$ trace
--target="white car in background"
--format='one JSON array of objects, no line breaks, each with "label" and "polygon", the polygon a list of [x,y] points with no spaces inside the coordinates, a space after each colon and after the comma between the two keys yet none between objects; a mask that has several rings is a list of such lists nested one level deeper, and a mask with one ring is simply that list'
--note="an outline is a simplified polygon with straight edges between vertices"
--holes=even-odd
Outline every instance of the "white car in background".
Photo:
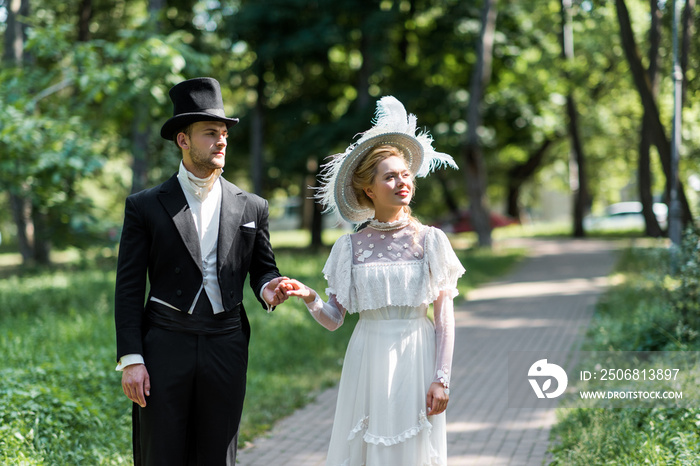
[{"label": "white car in background", "polygon": [[[601,216],[587,216],[584,220],[584,229],[588,231],[594,230],[598,231],[635,230],[644,230],[645,226],[645,221],[642,212],[642,202],[630,201],[612,204],[606,208],[606,213]],[[662,229],[667,228],[668,214],[668,209],[666,204],[662,203],[654,203],[652,209]]]}]

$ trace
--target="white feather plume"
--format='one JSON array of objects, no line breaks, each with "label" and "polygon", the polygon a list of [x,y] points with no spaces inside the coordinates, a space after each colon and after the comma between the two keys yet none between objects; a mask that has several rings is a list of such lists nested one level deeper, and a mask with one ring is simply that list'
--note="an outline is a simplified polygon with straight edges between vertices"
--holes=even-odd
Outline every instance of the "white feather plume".
[{"label": "white feather plume", "polygon": [[414,176],[424,177],[436,170],[448,166],[457,170],[458,168],[452,157],[448,154],[436,152],[432,147],[433,139],[427,131],[420,131],[417,135],[417,117],[413,114],[408,114],[402,103],[393,96],[385,96],[378,101],[374,121],[374,126],[368,130],[359,134],[360,138],[355,142],[348,146],[345,152],[333,155],[327,163],[323,165],[320,175],[320,186],[316,190],[315,198],[325,207],[324,212],[333,211],[337,208],[336,191],[336,183],[343,180],[338,180],[338,176],[345,161],[357,146],[374,137],[389,133],[401,133],[418,141],[423,150],[423,161]]}]

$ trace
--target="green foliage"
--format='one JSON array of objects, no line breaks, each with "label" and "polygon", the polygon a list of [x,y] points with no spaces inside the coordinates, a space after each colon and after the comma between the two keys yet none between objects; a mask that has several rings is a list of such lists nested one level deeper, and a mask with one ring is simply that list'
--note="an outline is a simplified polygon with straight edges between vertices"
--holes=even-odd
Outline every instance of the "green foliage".
[{"label": "green foliage", "polygon": [[[589,344],[592,348],[620,351],[668,351],[687,350],[698,345],[698,314],[697,307],[699,267],[697,261],[697,234],[689,230],[685,235],[682,247],[676,256],[672,249],[658,247],[629,249],[624,252],[619,266],[621,283],[613,287],[612,291],[603,296],[597,305],[596,314],[589,333]],[[673,273],[674,267],[678,269],[678,274]]]},{"label": "green foliage", "polygon": [[[107,41],[104,37],[87,41],[77,41],[72,17],[65,17],[65,6],[46,4],[33,9],[33,16],[28,19],[28,38],[25,44],[23,65],[8,63],[0,72],[0,146],[0,188],[28,201],[33,216],[45,217],[46,226],[35,224],[37,235],[51,240],[57,247],[90,245],[107,241],[107,232],[115,226],[93,201],[97,197],[118,195],[129,189],[115,190],[103,169],[109,158],[124,157],[125,150],[135,150],[129,141],[134,132],[144,131],[151,119],[164,120],[172,108],[166,93],[169,87],[183,78],[184,69],[191,73],[206,74],[209,60],[186,44],[194,39],[184,31],[156,34],[154,25],[142,15],[136,21],[130,15],[139,13],[114,10],[96,30],[102,27],[104,33],[119,16],[131,27],[117,29]],[[152,146],[148,159],[157,167],[163,157],[162,144]],[[85,185],[98,178],[101,182]],[[106,9],[103,5],[96,16]],[[152,170],[154,177],[161,172]]]},{"label": "green foliage", "polygon": [[[615,283],[599,302],[582,350],[591,351],[699,351],[700,347],[697,330],[697,312],[692,305],[697,296],[697,234],[688,230],[677,258],[670,249],[661,246],[630,248],[623,253],[613,279]],[[586,465],[609,464],[613,458],[616,464],[696,465],[700,443],[700,409],[689,401],[687,407],[667,407],[620,409],[565,407],[558,410],[559,422],[552,431],[554,443],[552,465]],[[682,384],[684,399],[698,399],[696,381],[690,380]]]},{"label": "green foliage", "polygon": [[672,304],[675,309],[680,315],[680,321],[684,325],[691,329],[700,329],[700,237],[697,232],[692,229],[688,229],[685,233],[677,259],[679,271],[677,281],[677,286],[672,295]]},{"label": "green foliage", "polygon": [[126,464],[128,446],[126,426],[130,418],[128,406],[121,402],[118,378],[112,368],[114,335],[112,311],[114,273],[91,269],[87,270],[70,270],[11,277],[0,282],[0,305],[3,311],[0,321],[0,351],[3,355],[3,364],[0,373],[3,383],[0,390],[0,463],[9,464]]},{"label": "green foliage", "polygon": [[[0,375],[0,464],[50,464],[131,464],[131,404],[122,393],[119,374],[115,371],[113,307],[114,291],[114,261],[99,266],[86,262],[56,270],[43,269],[7,277],[0,282],[0,351],[3,356]],[[345,325],[331,333],[311,319],[302,301],[290,300],[268,315],[247,289],[244,305],[251,321],[252,333],[246,398],[240,438],[242,443],[265,432],[276,421],[312,400],[319,391],[336,383],[339,378],[344,352],[358,316],[348,316]],[[317,252],[280,249],[276,255],[281,271],[300,279],[320,291],[326,289],[321,270],[330,249]],[[522,256],[517,251],[491,255],[483,251],[475,252],[460,250],[459,255],[468,271],[466,282],[460,284],[461,292],[503,272]]]},{"label": "green foliage", "polygon": [[584,466],[608,464],[638,465],[643,464],[666,465],[697,465],[697,453],[700,449],[700,436],[697,431],[700,426],[700,409],[623,409],[568,409],[554,431],[564,442],[555,448],[553,461],[549,464],[560,466]]},{"label": "green foliage", "polygon": [[[32,5],[23,67],[4,66],[0,72],[0,142],[0,189],[30,198],[33,207],[51,223],[47,236],[59,244],[83,244],[105,238],[114,221],[114,213],[105,209],[122,203],[132,184],[131,166],[149,166],[143,184],[151,185],[172,173],[178,159],[170,144],[160,139],[156,130],[170,114],[169,87],[181,79],[207,74],[221,80],[227,112],[241,117],[241,122],[231,133],[227,177],[248,182],[253,134],[261,139],[264,195],[276,192],[297,196],[326,156],[342,150],[358,132],[367,129],[377,96],[395,94],[433,135],[438,150],[452,154],[460,165],[467,126],[465,114],[480,25],[480,4],[455,0],[373,1],[346,0],[170,1],[162,11],[152,12],[147,1],[93,1],[87,41],[78,42],[76,22],[83,2],[50,0]],[[489,203],[496,208],[504,202],[510,169],[528,158],[546,141],[553,140],[539,174],[522,188],[521,205],[535,213],[541,188],[568,191],[568,143],[565,139],[564,97],[572,87],[577,100],[595,209],[632,195],[642,109],[620,46],[614,1],[572,2],[575,61],[563,63],[559,41],[560,1],[499,2],[491,82],[484,94],[482,127],[478,129],[489,174]],[[431,221],[446,214],[448,203],[434,201],[449,193],[461,209],[468,203],[461,171],[447,170],[421,181],[414,209]],[[698,137],[691,129],[698,114],[697,52],[690,48],[681,173],[697,172]],[[639,44],[645,44],[648,26],[648,5],[640,0],[627,0]],[[662,69],[670,68],[670,2],[665,2],[661,53]],[[662,191],[664,178],[656,160],[653,165],[655,194]],[[659,98],[664,123],[671,118],[670,99]],[[661,96],[670,93],[670,74],[661,74]],[[109,162],[121,169],[118,176],[105,167]],[[264,133],[258,134],[255,123],[261,121]],[[109,198],[98,205],[94,198]]]}]

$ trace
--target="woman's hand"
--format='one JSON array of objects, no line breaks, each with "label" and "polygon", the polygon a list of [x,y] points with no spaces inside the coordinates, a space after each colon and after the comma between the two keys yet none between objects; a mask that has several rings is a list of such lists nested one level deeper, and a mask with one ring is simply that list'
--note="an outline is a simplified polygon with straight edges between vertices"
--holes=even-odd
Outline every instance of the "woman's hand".
[{"label": "woman's hand", "polygon": [[428,415],[436,415],[445,411],[449,400],[449,395],[445,393],[445,388],[441,383],[433,382],[429,388],[427,395],[427,405]]},{"label": "woman's hand", "polygon": [[293,296],[301,298],[308,304],[312,303],[315,299],[317,295],[315,291],[297,280],[293,279],[286,279],[279,284],[280,288],[286,292],[287,296]]}]

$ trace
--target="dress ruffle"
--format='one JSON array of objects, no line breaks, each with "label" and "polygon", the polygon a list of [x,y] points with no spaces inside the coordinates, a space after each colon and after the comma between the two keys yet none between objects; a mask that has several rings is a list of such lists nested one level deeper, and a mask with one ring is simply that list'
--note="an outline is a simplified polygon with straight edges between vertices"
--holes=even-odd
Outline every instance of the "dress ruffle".
[{"label": "dress ruffle", "polygon": [[[427,418],[424,411],[421,411],[417,425],[416,425],[397,435],[389,437],[376,435],[366,432],[363,436],[364,441],[371,444],[389,446],[396,445],[416,436],[423,431],[426,430],[429,436],[432,429],[432,425]],[[365,429],[368,424],[368,417],[365,427]]]}]

